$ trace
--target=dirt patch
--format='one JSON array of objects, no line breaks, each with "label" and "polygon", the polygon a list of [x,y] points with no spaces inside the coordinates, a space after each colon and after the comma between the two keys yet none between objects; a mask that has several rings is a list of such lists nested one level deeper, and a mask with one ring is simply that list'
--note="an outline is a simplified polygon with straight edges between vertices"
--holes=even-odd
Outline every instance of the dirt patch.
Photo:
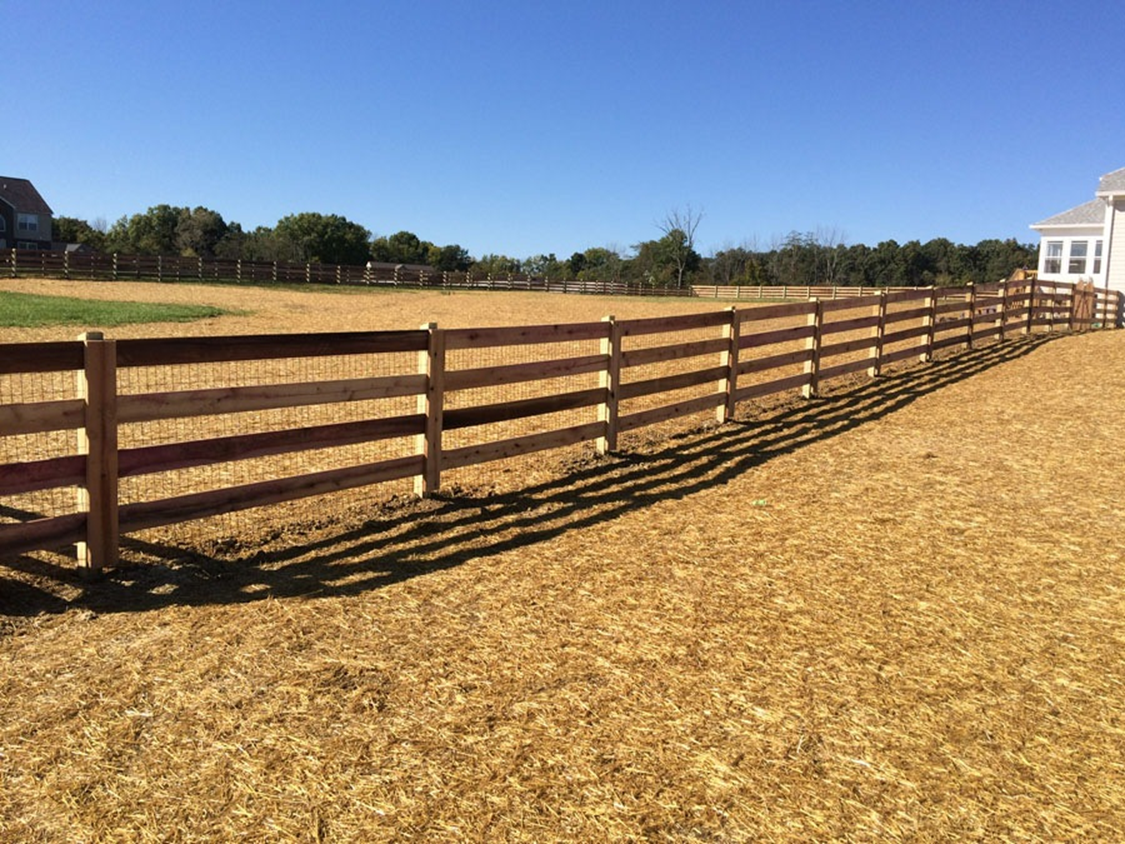
[{"label": "dirt patch", "polygon": [[487,498],[455,488],[436,500],[330,510],[315,507],[199,547],[160,541],[127,549],[140,562],[94,584],[28,562],[27,580],[0,575],[9,629],[0,642],[0,835],[11,840],[421,840],[1113,839],[1125,822],[1121,649],[1125,641],[1124,485],[1113,433],[1125,408],[1125,332],[992,346],[872,382],[837,385],[823,400],[775,402],[736,424],[647,444],[610,459],[575,461],[522,490]]}]

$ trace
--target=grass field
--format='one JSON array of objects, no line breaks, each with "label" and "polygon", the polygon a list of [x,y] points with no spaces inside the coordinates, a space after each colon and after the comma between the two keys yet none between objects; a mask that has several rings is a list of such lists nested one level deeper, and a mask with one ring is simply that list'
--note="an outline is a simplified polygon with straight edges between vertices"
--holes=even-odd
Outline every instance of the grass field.
[{"label": "grass field", "polygon": [[[25,559],[0,575],[0,841],[667,840],[1114,840],[1125,825],[1125,663],[1124,481],[1114,434],[1125,407],[1125,332],[1013,341],[835,389],[814,402],[791,400],[750,411],[742,422],[563,467],[529,488],[490,498],[453,493],[431,501],[334,510],[309,505],[284,524],[265,519],[229,541],[144,550],[153,560],[91,584]],[[256,310],[168,331],[322,330],[559,321],[684,312],[694,304],[529,295],[374,294],[370,310],[356,298],[192,287],[89,285],[95,292]],[[20,338],[59,339],[59,329],[23,329]]]},{"label": "grass field", "polygon": [[0,296],[0,328],[32,328],[57,326],[94,325],[109,327],[131,324],[165,322],[185,322],[221,316],[226,312],[220,308],[194,305],[167,305],[158,303],[117,301],[101,301],[70,297],[41,295],[8,291]]}]

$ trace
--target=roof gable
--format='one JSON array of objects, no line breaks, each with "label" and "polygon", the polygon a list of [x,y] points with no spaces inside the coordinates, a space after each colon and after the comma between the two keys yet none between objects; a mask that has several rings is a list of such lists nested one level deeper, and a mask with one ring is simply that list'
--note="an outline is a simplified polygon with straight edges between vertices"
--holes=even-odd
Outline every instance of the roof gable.
[{"label": "roof gable", "polygon": [[1105,175],[1100,179],[1097,191],[1097,195],[1117,194],[1125,194],[1125,168],[1122,168]]},{"label": "roof gable", "polygon": [[1055,226],[1088,225],[1100,225],[1105,222],[1106,204],[1102,199],[1096,199],[1055,215],[1032,225],[1031,228]]},{"label": "roof gable", "polygon": [[19,212],[51,215],[53,212],[36,189],[29,180],[25,179],[0,176],[0,198],[12,206]]}]

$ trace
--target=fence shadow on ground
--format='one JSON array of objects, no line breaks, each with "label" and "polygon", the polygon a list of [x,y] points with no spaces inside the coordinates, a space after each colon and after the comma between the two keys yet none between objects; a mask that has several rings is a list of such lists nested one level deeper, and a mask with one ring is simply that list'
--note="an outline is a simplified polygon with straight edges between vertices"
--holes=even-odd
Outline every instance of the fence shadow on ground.
[{"label": "fence shadow on ground", "polygon": [[[152,610],[171,605],[232,604],[281,597],[317,597],[353,595],[473,560],[533,546],[569,532],[602,524],[623,514],[724,483],[773,458],[831,438],[895,412],[916,399],[1020,357],[1064,335],[1042,334],[981,348],[870,380],[856,380],[812,401],[797,399],[726,425],[675,437],[646,450],[586,461],[560,478],[508,494],[488,496],[447,494],[428,501],[380,508],[361,524],[320,528],[303,541],[245,552],[216,544],[212,549],[170,547],[127,537],[122,539],[122,565],[96,581],[83,582],[74,571],[24,556],[7,564],[9,569],[22,570],[34,583],[0,574],[0,616],[26,616],[80,609],[102,613]],[[53,589],[51,580],[67,584],[68,589]]]}]

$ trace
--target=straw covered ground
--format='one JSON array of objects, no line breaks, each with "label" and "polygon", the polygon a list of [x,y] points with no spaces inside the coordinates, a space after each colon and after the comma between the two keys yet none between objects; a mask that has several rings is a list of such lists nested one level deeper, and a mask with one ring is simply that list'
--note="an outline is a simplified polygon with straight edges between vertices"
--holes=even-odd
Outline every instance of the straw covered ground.
[{"label": "straw covered ground", "polygon": [[[30,560],[0,567],[0,840],[27,841],[524,841],[961,840],[1114,840],[1125,826],[1125,516],[1115,428],[1125,412],[1125,331],[1019,340],[835,388],[819,400],[782,402],[750,412],[745,421],[566,466],[529,489],[492,497],[452,494],[423,502],[329,510],[309,503],[296,524],[260,523],[232,540],[130,551],[152,559],[89,584]],[[469,303],[486,302],[496,324],[513,300],[411,293],[449,305],[448,317],[425,307],[394,325],[343,323],[338,328],[389,328],[473,318]],[[591,313],[561,319],[643,315],[642,304],[567,297]],[[260,313],[223,330],[261,331]],[[692,303],[644,303],[680,314]],[[571,306],[534,296],[535,308]],[[187,288],[160,287],[165,302]]]}]

